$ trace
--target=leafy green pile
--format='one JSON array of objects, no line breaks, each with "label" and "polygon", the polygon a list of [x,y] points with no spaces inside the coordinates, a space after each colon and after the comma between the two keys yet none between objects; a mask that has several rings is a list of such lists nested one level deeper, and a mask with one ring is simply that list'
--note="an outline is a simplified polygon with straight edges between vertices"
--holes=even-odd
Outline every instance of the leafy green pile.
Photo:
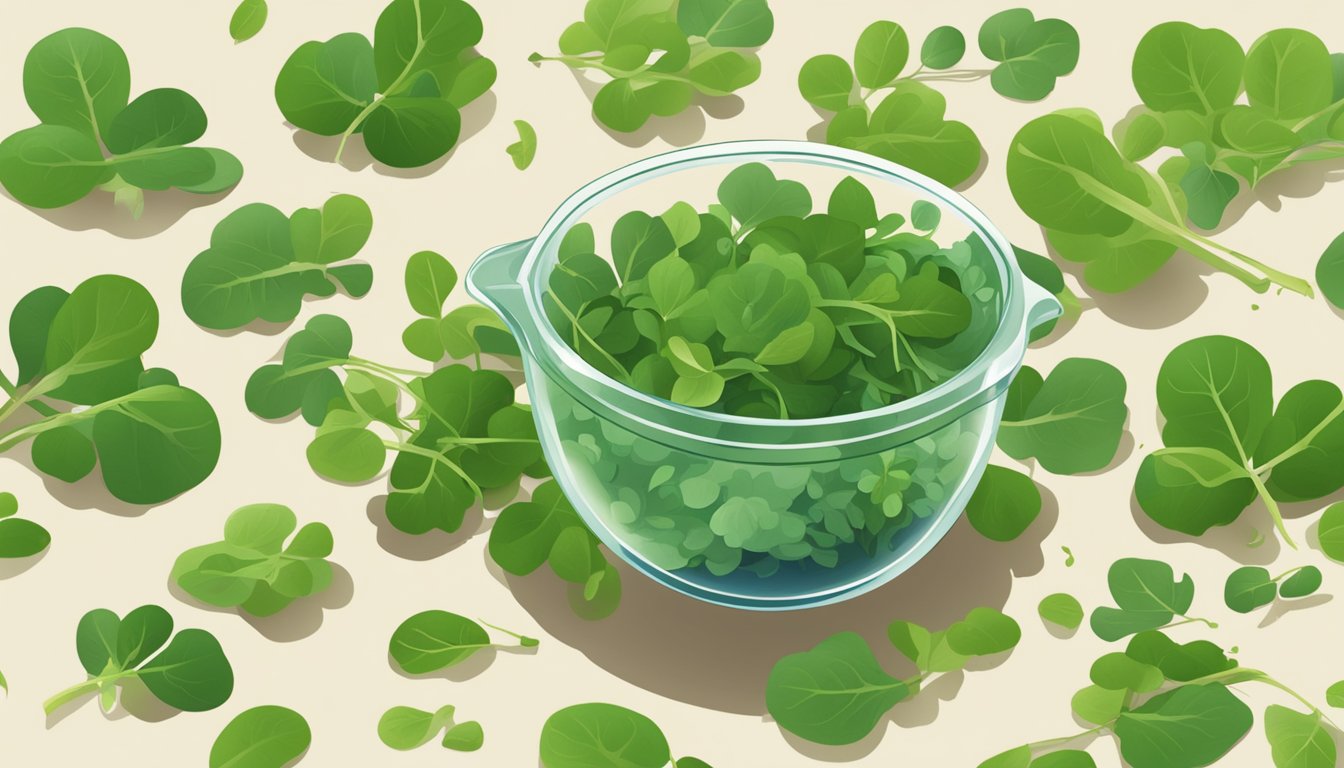
[{"label": "leafy green pile", "polygon": [[[1071,698],[1074,718],[1091,726],[1082,733],[1025,744],[984,761],[979,768],[1088,768],[1096,765],[1089,754],[1069,744],[1101,734],[1113,735],[1125,764],[1137,768],[1201,768],[1221,761],[1252,728],[1255,717],[1236,686],[1254,682],[1280,690],[1305,707],[1306,713],[1276,704],[1266,707],[1263,726],[1275,768],[1335,768],[1337,756],[1335,741],[1341,731],[1318,707],[1264,671],[1239,666],[1221,647],[1205,639],[1179,644],[1157,627],[1188,608],[1194,585],[1188,576],[1178,583],[1173,580],[1171,567],[1153,560],[1120,560],[1111,567],[1111,593],[1136,621],[1122,633],[1101,636],[1110,640],[1133,634],[1123,652],[1108,652],[1091,664],[1090,683]],[[1326,695],[1331,706],[1344,705],[1344,685],[1336,684]],[[1114,609],[1098,608],[1092,623],[1097,627],[1097,613]],[[1152,621],[1139,621],[1140,614],[1150,614]],[[1117,585],[1117,575],[1127,581]]]},{"label": "leafy green pile", "polygon": [[65,705],[96,692],[104,712],[111,712],[117,700],[117,688],[135,678],[163,703],[178,710],[196,712],[211,710],[223,704],[232,693],[234,681],[232,669],[216,638],[204,629],[184,629],[173,636],[173,619],[162,607],[146,604],[120,617],[107,609],[95,609],[82,616],[76,631],[76,651],[89,679],[56,694],[44,703],[44,711],[50,715]]},{"label": "leafy green pile", "polygon": [[572,23],[559,37],[560,56],[529,55],[530,62],[558,61],[575,70],[597,70],[611,78],[593,96],[593,118],[614,131],[633,132],[645,124],[651,116],[673,116],[689,108],[696,96],[723,97],[758,80],[761,63],[753,49],[765,44],[773,34],[774,20],[766,0],[587,0],[583,21]]},{"label": "leafy green pile", "polygon": [[1344,78],[1338,59],[1314,33],[1299,29],[1275,29],[1259,37],[1246,52],[1232,35],[1218,29],[1205,29],[1183,22],[1166,22],[1151,29],[1140,41],[1133,56],[1132,81],[1143,104],[1113,127],[1114,142],[1126,160],[1139,162],[1165,147],[1177,151],[1162,162],[1160,176],[1184,192],[1189,220],[1202,229],[1218,228],[1230,203],[1245,190],[1252,190],[1272,176],[1296,166],[1344,157]]},{"label": "leafy green pile", "polygon": [[[0,410],[0,453],[31,440],[31,461],[38,470],[66,482],[76,482],[98,466],[109,493],[132,504],[157,504],[196,486],[213,471],[220,453],[220,429],[214,410],[197,392],[179,385],[175,374],[160,368],[145,369],[141,359],[158,333],[158,309],[151,295],[138,282],[110,274],[87,279],[70,292],[54,286],[39,287],[26,295],[14,306],[9,325],[11,343],[19,370],[13,381],[0,373],[0,387],[9,397]],[[68,403],[74,410],[58,410],[51,402]]]},{"label": "leafy green pile", "polygon": [[251,708],[241,713],[228,723],[215,740],[209,755],[209,768],[287,768],[295,764],[307,751],[311,743],[311,730],[303,715],[282,706],[266,705]]},{"label": "leafy green pile", "polygon": [[482,21],[472,6],[462,0],[393,0],[378,17],[372,44],[362,33],[342,33],[324,42],[310,40],[299,47],[284,64],[275,83],[275,101],[286,119],[296,127],[323,136],[341,136],[333,161],[339,162],[349,138],[359,133],[371,157],[386,165],[401,168],[422,167],[444,156],[456,145],[462,127],[459,111],[488,91],[497,77],[494,62],[477,54],[473,47],[482,39]]},{"label": "leafy green pile", "polygon": [[309,523],[297,532],[286,547],[285,541],[297,528],[296,516],[288,507],[275,504],[253,504],[236,509],[225,522],[223,541],[191,548],[179,556],[173,566],[170,579],[189,594],[207,604],[223,607],[237,607],[254,616],[269,616],[282,610],[295,599],[319,593],[331,585],[332,568],[325,558],[331,554],[333,541],[329,528],[321,523]]},{"label": "leafy green pile", "polygon": [[1321,571],[1315,566],[1307,565],[1293,568],[1272,578],[1267,570],[1258,566],[1245,566],[1237,569],[1230,574],[1225,584],[1224,595],[1226,606],[1240,613],[1247,613],[1271,603],[1278,597],[1289,599],[1305,597],[1314,593],[1321,585],[1323,578]]},{"label": "leafy green pile", "polygon": [[407,329],[407,347],[414,353],[437,361],[448,355],[475,359],[477,367],[455,363],[424,372],[391,367],[352,355],[352,335],[347,321],[333,315],[316,315],[286,343],[281,361],[261,367],[249,379],[245,394],[248,410],[265,419],[280,419],[299,413],[318,430],[307,450],[308,462],[319,475],[338,482],[364,483],[382,473],[388,451],[395,453],[390,475],[391,491],[386,506],[388,520],[398,529],[416,535],[435,529],[454,532],[485,490],[516,487],[521,476],[548,476],[529,407],[514,400],[515,385],[500,371],[479,367],[482,352],[517,354],[517,347],[490,312],[483,307],[461,308],[442,316],[442,307],[456,283],[456,272],[444,257],[424,251],[407,262],[407,288],[412,304],[424,317]]},{"label": "leafy green pile", "polygon": [[51,538],[49,532],[40,525],[29,520],[14,517],[20,508],[14,494],[7,492],[0,492],[0,559],[31,557],[45,550],[50,543]]},{"label": "leafy green pile", "polygon": [[19,202],[39,208],[59,208],[83,198],[96,188],[114,193],[116,201],[138,217],[143,209],[143,191],[174,188],[197,194],[215,194],[235,186],[244,172],[239,160],[225,150],[186,146],[203,136],[208,122],[203,108],[190,94],[170,87],[147,91],[129,103],[130,71],[126,55],[116,42],[96,31],[72,27],[52,34],[37,42],[25,58],[23,81],[25,100],[42,124],[17,132],[0,142],[0,182]]},{"label": "leafy green pile", "polygon": [[570,706],[553,713],[543,725],[540,741],[540,760],[542,768],[593,768],[598,767],[651,768],[710,768],[709,763],[694,757],[673,758],[668,740],[656,723],[640,713],[616,705],[604,703],[584,703]]},{"label": "leafy green pile", "polygon": [[1245,342],[1226,336],[1205,336],[1179,345],[1165,359],[1157,377],[1157,401],[1166,420],[1162,433],[1164,447],[1144,457],[1135,482],[1135,496],[1144,513],[1164,527],[1191,535],[1203,535],[1210,527],[1231,524],[1258,498],[1266,507],[1280,536],[1291,546],[1296,546],[1285,527],[1279,503],[1320,499],[1344,487],[1344,397],[1335,383],[1312,379],[1289,388],[1275,405],[1271,368],[1261,353]]},{"label": "leafy green pile", "polygon": [[250,39],[260,32],[264,26],[267,19],[269,10],[267,0],[242,0],[236,8],[230,20],[229,31],[235,43],[240,43]]},{"label": "leafy green pile", "polygon": [[[462,616],[441,610],[428,610],[416,614],[403,621],[394,632],[389,643],[389,655],[396,667],[407,674],[420,675],[432,673],[461,663],[479,651],[489,648],[502,647],[492,642],[488,633],[482,624]],[[485,626],[516,638],[520,648],[538,647],[539,641],[486,623]]]},{"label": "leafy green pile", "polygon": [[187,316],[203,327],[221,330],[237,329],[255,320],[290,322],[297,316],[305,295],[330,296],[340,287],[353,297],[364,296],[372,286],[373,272],[367,263],[339,263],[354,258],[365,244],[372,230],[372,214],[363,199],[349,195],[334,195],[320,209],[300,208],[288,217],[270,205],[256,203],[239,208],[215,226],[209,248],[194,258],[183,275],[181,297]]},{"label": "leafy green pile", "polygon": [[855,632],[843,632],[827,638],[812,649],[784,657],[772,668],[766,688],[767,710],[781,728],[810,741],[831,745],[853,744],[868,735],[893,706],[917,694],[931,677],[964,670],[972,658],[998,655],[1015,647],[1022,636],[1017,622],[992,608],[978,607],[946,629],[934,632],[913,622],[895,621],[887,628],[891,644],[916,667],[917,674],[903,680],[894,677],[881,667],[868,643]]},{"label": "leafy green pile", "polygon": [[[1071,73],[1077,62],[1080,46],[1075,28],[1060,19],[1035,19],[1030,10],[1019,8],[999,12],[986,19],[979,32],[979,47],[985,58],[998,63],[991,69],[950,69],[961,61],[966,49],[965,36],[956,28],[944,26],[933,29],[921,46],[918,66],[902,77],[909,61],[910,43],[904,27],[892,21],[875,21],[860,34],[851,64],[838,55],[826,54],[810,58],[799,71],[798,84],[803,97],[816,108],[833,114],[826,127],[827,144],[865,151],[915,170],[953,187],[967,181],[980,166],[983,150],[977,135],[964,123],[945,119],[946,98],[926,82],[977,80],[989,75],[992,89],[1009,98],[1032,101],[1045,98],[1054,88],[1057,78]],[[878,105],[870,107],[872,96],[885,92]]]},{"label": "leafy green pile", "polygon": [[606,617],[618,607],[622,591],[619,572],[610,564],[600,548],[598,538],[589,530],[555,481],[549,480],[536,487],[528,501],[511,504],[501,511],[490,531],[488,549],[491,558],[507,573],[520,576],[528,575],[548,562],[553,573],[571,586],[570,597],[575,610],[586,618],[594,619]]},{"label": "leafy green pile", "polygon": [[483,729],[478,721],[455,722],[455,708],[452,704],[430,712],[406,706],[396,706],[389,709],[381,716],[377,728],[378,736],[384,744],[393,749],[407,751],[420,747],[444,732],[441,743],[443,747],[457,751],[469,752],[480,749],[484,741]]},{"label": "leafy green pile", "polygon": [[581,222],[566,232],[544,301],[547,316],[563,339],[598,370],[634,388],[677,403],[736,415],[769,418],[813,418],[879,408],[924,392],[963,369],[984,349],[997,327],[1001,296],[986,244],[973,236],[944,248],[932,239],[940,223],[940,208],[923,200],[914,205],[909,224],[901,213],[878,216],[872,193],[859,181],[848,177],[835,186],[825,213],[812,213],[812,198],[802,183],[778,178],[762,163],[746,163],[729,172],[718,188],[718,202],[702,213],[681,201],[659,216],[633,210],[616,220],[610,235],[611,262],[598,256],[591,226]]}]

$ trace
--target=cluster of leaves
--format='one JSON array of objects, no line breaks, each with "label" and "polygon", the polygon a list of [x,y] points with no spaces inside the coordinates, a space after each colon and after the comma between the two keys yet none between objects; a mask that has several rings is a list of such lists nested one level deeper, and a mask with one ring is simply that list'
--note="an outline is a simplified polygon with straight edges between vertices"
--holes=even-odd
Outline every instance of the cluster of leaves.
[{"label": "cluster of leaves", "polygon": [[414,615],[402,622],[394,632],[389,643],[389,655],[395,665],[403,672],[414,675],[429,674],[461,663],[479,651],[489,648],[502,647],[492,642],[485,626],[518,639],[518,647],[533,648],[539,645],[539,641],[489,624],[479,623],[468,618],[442,610],[429,610]]},{"label": "cluster of leaves", "polygon": [[373,43],[360,33],[342,33],[324,42],[310,40],[299,47],[284,64],[275,82],[275,101],[286,119],[296,127],[323,136],[341,136],[334,160],[338,162],[351,135],[360,134],[371,157],[386,165],[401,168],[421,167],[442,157],[455,147],[461,131],[460,110],[487,92],[497,78],[494,62],[476,53],[473,47],[482,39],[482,22],[474,8],[462,0],[392,0],[377,19]]},{"label": "cluster of leaves", "polygon": [[1084,264],[1084,280],[1099,292],[1123,292],[1147,280],[1180,249],[1220,271],[1228,273],[1259,293],[1275,285],[1311,297],[1311,284],[1218,243],[1192,229],[1187,217],[1195,204],[1174,174],[1176,164],[1167,164],[1157,174],[1126,158],[1106,136],[1101,119],[1089,110],[1073,109],[1053,113],[1030,121],[1015,135],[1007,158],[1007,175],[1011,191],[1022,210],[1045,229],[1048,241],[1062,258]]},{"label": "cluster of leaves", "polygon": [[[456,283],[456,272],[443,257],[424,251],[407,263],[407,290],[413,307],[424,317],[407,329],[407,349],[423,357],[463,356],[476,359],[477,367],[452,363],[428,372],[400,370],[351,355],[352,333],[346,320],[330,315],[316,315],[286,342],[281,361],[261,367],[250,377],[245,394],[248,410],[265,419],[280,419],[299,413],[318,430],[307,450],[308,462],[319,475],[338,482],[364,483],[382,473],[388,451],[394,451],[386,509],[389,521],[400,531],[418,535],[432,530],[455,531],[485,490],[516,487],[522,476],[542,477],[550,473],[542,457],[530,408],[514,401],[515,386],[502,372],[480,367],[481,352],[517,353],[516,345],[493,316],[484,307],[462,308],[441,317],[442,307]],[[422,335],[436,340],[427,347]]]},{"label": "cluster of leaves", "polygon": [[1278,597],[1288,599],[1305,597],[1315,593],[1322,583],[1322,573],[1314,566],[1307,565],[1294,568],[1272,578],[1266,569],[1256,566],[1241,567],[1232,572],[1225,583],[1224,598],[1228,607],[1239,613],[1247,613],[1271,603]]},{"label": "cluster of leaves", "polygon": [[311,730],[305,718],[297,712],[282,706],[264,705],[245,710],[229,722],[216,739],[209,754],[209,768],[288,768],[297,763],[311,745]]},{"label": "cluster of leaves", "polygon": [[331,532],[324,523],[309,523],[295,533],[297,518],[289,508],[278,504],[253,504],[236,509],[225,521],[223,541],[191,548],[177,557],[169,578],[186,592],[204,603],[226,608],[235,607],[254,616],[269,616],[281,611],[294,600],[321,592],[332,583],[332,567],[326,559],[331,553],[333,544]]},{"label": "cluster of leaves", "polygon": [[433,712],[406,706],[395,706],[387,710],[380,718],[377,728],[379,738],[387,746],[393,749],[404,751],[415,749],[429,742],[443,732],[441,744],[445,748],[457,751],[468,752],[480,749],[484,741],[483,729],[478,721],[455,722],[455,706],[446,705]]},{"label": "cluster of leaves", "polygon": [[260,32],[264,26],[267,19],[269,10],[267,0],[242,0],[235,10],[231,17],[229,27],[230,36],[237,44],[250,39]]},{"label": "cluster of leaves", "polygon": [[780,727],[807,740],[832,746],[857,742],[869,734],[891,707],[917,694],[932,676],[964,670],[972,658],[998,655],[1015,647],[1021,638],[1020,626],[1011,618],[991,608],[978,607],[946,629],[937,632],[908,621],[894,621],[888,628],[888,637],[893,646],[914,665],[918,673],[902,680],[892,676],[880,666],[869,644],[855,632],[843,632],[827,638],[812,649],[784,657],[772,669],[766,686],[767,710]]},{"label": "cluster of leaves", "polygon": [[173,634],[173,619],[162,607],[146,604],[120,617],[108,609],[93,609],[81,618],[76,631],[76,653],[89,678],[54,695],[43,704],[48,716],[67,704],[91,694],[97,694],[103,711],[110,712],[117,701],[117,688],[134,679],[165,704],[178,710],[196,712],[211,710],[223,704],[232,693],[234,682],[233,671],[217,640],[206,630],[191,628]]},{"label": "cluster of leaves", "polygon": [[1112,136],[1126,161],[1142,161],[1165,147],[1178,152],[1163,161],[1159,175],[1185,193],[1188,220],[1203,230],[1221,225],[1227,207],[1243,190],[1252,189],[1277,173],[1299,165],[1344,157],[1344,71],[1339,53],[1332,56],[1324,43],[1310,31],[1288,28],[1272,30],[1259,37],[1245,52],[1235,38],[1220,29],[1203,29],[1182,21],[1159,24],[1142,37],[1133,56],[1132,79],[1142,104],[1116,125]]},{"label": "cluster of leaves", "polygon": [[[976,80],[988,76],[994,90],[1009,98],[1033,101],[1045,98],[1054,88],[1057,78],[1071,73],[1077,62],[1080,46],[1075,28],[1060,19],[1035,19],[1030,10],[1019,8],[996,13],[983,23],[977,39],[983,56],[997,64],[991,69],[952,70],[961,61],[967,45],[963,33],[951,26],[934,28],[921,45],[918,66],[903,76],[910,58],[910,42],[903,26],[891,21],[876,21],[862,31],[855,47],[853,65],[838,55],[826,54],[810,58],[799,71],[798,84],[803,97],[816,108],[833,114],[826,128],[827,144],[865,151],[915,170],[953,187],[969,180],[980,165],[983,151],[977,135],[964,123],[945,119],[946,99],[927,82]],[[884,93],[876,107],[870,107],[871,98]]]},{"label": "cluster of leaves", "polygon": [[1318,262],[1316,273],[1317,284],[1323,296],[1336,308],[1344,309],[1344,233],[1333,240],[1323,253]]},{"label": "cluster of leaves", "polygon": [[[1273,704],[1265,710],[1264,727],[1275,768],[1335,768],[1337,726],[1316,706],[1265,672],[1239,666],[1221,647],[1205,639],[1179,644],[1161,630],[1190,605],[1194,587],[1189,575],[1176,583],[1169,566],[1153,561],[1127,559],[1113,564],[1109,576],[1111,591],[1121,609],[1099,608],[1093,612],[1092,626],[1103,639],[1114,640],[1133,634],[1124,651],[1104,654],[1090,666],[1090,683],[1071,698],[1074,717],[1093,726],[1079,734],[1025,744],[986,760],[979,768],[1095,768],[1095,762],[1085,750],[1068,747],[1072,742],[1106,732],[1114,736],[1125,764],[1137,768],[1201,768],[1219,761],[1252,729],[1254,714],[1231,687],[1254,682],[1275,688],[1298,700],[1307,712]],[[1040,605],[1043,618],[1073,628],[1081,621],[1082,607],[1068,595],[1053,595]],[[1328,704],[1344,707],[1344,683],[1336,683],[1327,694]]]},{"label": "cluster of leaves", "polygon": [[209,248],[192,259],[183,276],[181,294],[184,311],[197,325],[218,330],[233,330],[256,320],[287,324],[297,316],[305,295],[324,297],[334,294],[338,286],[354,297],[363,297],[372,286],[373,274],[368,263],[350,262],[368,241],[372,228],[372,214],[363,199],[349,195],[334,195],[319,209],[301,208],[288,217],[272,206],[259,203],[246,205],[224,218],[213,230]]},{"label": "cluster of leaves", "polygon": [[673,116],[689,108],[697,94],[710,97],[726,96],[758,80],[762,64],[753,49],[765,44],[773,34],[774,18],[766,0],[587,0],[583,20],[568,26],[559,38],[560,56],[530,55],[530,62],[557,61],[577,71],[594,69],[610,77],[593,98],[593,118],[614,131],[633,132],[645,124],[651,116]]},{"label": "cluster of leaves", "polygon": [[16,497],[10,492],[0,492],[0,559],[30,557],[44,551],[50,543],[51,538],[49,532],[40,525],[29,520],[14,517],[20,509]]},{"label": "cluster of leaves", "polygon": [[[31,461],[39,471],[66,482],[76,482],[98,466],[109,493],[132,504],[158,504],[196,486],[214,470],[221,447],[219,425],[212,407],[196,392],[181,386],[169,370],[144,367],[141,357],[154,342],[158,329],[158,308],[148,291],[130,278],[103,274],[84,281],[69,293],[56,286],[39,287],[22,298],[11,313],[9,332],[18,371],[14,381],[0,373],[0,386],[9,398],[0,409],[0,453],[31,439]],[[70,411],[59,410],[49,400],[76,406]],[[11,418],[23,418],[22,426],[12,426]]]},{"label": "cluster of leaves", "polygon": [[1108,587],[1117,607],[1099,607],[1094,610],[1090,620],[1092,629],[1097,636],[1110,642],[1140,632],[1168,627],[1179,616],[1181,624],[1201,622],[1215,629],[1217,625],[1209,620],[1185,615],[1192,605],[1195,587],[1193,580],[1187,573],[1177,582],[1171,566],[1163,562],[1137,558],[1123,558],[1112,564],[1108,571]]},{"label": "cluster of leaves", "polygon": [[528,122],[524,120],[515,120],[514,124],[519,134],[519,141],[508,146],[506,150],[518,170],[526,170],[531,164],[534,158],[537,147],[537,137],[534,127]]},{"label": "cluster of leaves", "polygon": [[542,768],[703,768],[712,768],[706,761],[693,757],[674,758],[666,736],[655,722],[638,712],[612,704],[595,702],[569,706],[552,714],[543,725],[540,741],[540,761]]},{"label": "cluster of leaves", "polygon": [[878,215],[871,191],[851,176],[834,187],[825,213],[812,213],[812,199],[804,184],[779,178],[763,163],[746,163],[729,172],[718,188],[718,202],[703,213],[681,201],[659,216],[633,210],[616,220],[610,235],[611,262],[597,255],[592,228],[584,222],[566,232],[543,304],[559,335],[598,370],[635,388],[684,405],[762,418],[810,418],[878,408],[922,393],[962,369],[984,348],[997,325],[1000,295],[985,245],[975,237],[941,248],[931,237],[940,223],[940,208],[924,201],[915,203],[908,230],[903,214]]},{"label": "cluster of leaves", "polygon": [[1344,397],[1336,384],[1321,380],[1307,380],[1288,389],[1275,405],[1271,368],[1260,352],[1246,342],[1226,336],[1206,336],[1179,345],[1165,358],[1157,378],[1157,402],[1166,420],[1162,433],[1165,446],[1143,458],[1135,483],[1135,496],[1144,513],[1163,527],[1191,535],[1201,535],[1211,527],[1230,524],[1258,498],[1267,508],[1280,535],[1291,546],[1295,546],[1285,527],[1278,503],[1315,500],[1344,487]]},{"label": "cluster of leaves", "polygon": [[143,191],[176,188],[190,193],[213,194],[232,188],[242,178],[243,166],[233,155],[220,149],[185,146],[202,137],[208,124],[204,109],[190,94],[170,87],[147,91],[129,103],[130,71],[126,55],[118,43],[95,31],[70,27],[43,38],[28,52],[23,71],[24,97],[41,124],[18,132],[0,142],[0,183],[20,202],[38,208],[55,208],[73,203],[98,188],[115,193],[115,199],[138,217],[143,208]]},{"label": "cluster of leaves", "polygon": [[598,619],[611,614],[618,607],[622,592],[619,573],[606,558],[595,535],[589,530],[555,481],[549,480],[535,488],[529,501],[511,504],[502,510],[491,528],[488,545],[489,556],[505,571],[516,576],[528,575],[547,563],[556,576],[571,585],[570,602],[585,618]]}]

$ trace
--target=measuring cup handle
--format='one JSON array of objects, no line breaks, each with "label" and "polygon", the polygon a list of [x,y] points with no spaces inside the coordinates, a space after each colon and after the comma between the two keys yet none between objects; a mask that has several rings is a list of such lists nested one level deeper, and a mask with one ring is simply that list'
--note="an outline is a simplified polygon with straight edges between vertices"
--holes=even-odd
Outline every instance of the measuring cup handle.
[{"label": "measuring cup handle", "polygon": [[1033,330],[1045,323],[1062,315],[1063,307],[1059,300],[1046,289],[1023,275],[1024,294],[1026,311],[1026,325],[1028,331]]},{"label": "measuring cup handle", "polygon": [[515,335],[522,338],[522,321],[528,317],[523,287],[519,280],[520,269],[535,238],[530,238],[509,244],[495,247],[481,254],[468,270],[465,282],[469,295],[498,313]]}]

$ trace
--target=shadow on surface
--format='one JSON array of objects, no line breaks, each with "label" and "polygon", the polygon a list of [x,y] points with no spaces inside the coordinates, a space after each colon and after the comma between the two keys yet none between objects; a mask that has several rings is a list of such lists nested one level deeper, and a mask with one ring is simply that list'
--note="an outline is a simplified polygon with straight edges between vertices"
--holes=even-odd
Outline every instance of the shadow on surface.
[{"label": "shadow on surface", "polygon": [[1083,301],[1084,312],[1093,306],[1112,320],[1132,328],[1145,329],[1166,328],[1192,315],[1203,303],[1209,292],[1204,278],[1215,273],[1214,269],[1193,257],[1178,251],[1154,274],[1136,287],[1121,293],[1110,293],[1099,291],[1089,285],[1084,276],[1085,263],[1063,259],[1041,232],[1048,254],[1061,270],[1075,277],[1084,294]]},{"label": "shadow on surface", "polygon": [[1272,604],[1257,627],[1264,628],[1275,623],[1288,614],[1300,610],[1304,610],[1326,604],[1333,600],[1332,594],[1317,593],[1304,598],[1296,599],[1276,599]]},{"label": "shadow on surface", "polygon": [[341,609],[350,603],[354,593],[354,582],[346,568],[332,561],[332,581],[328,588],[319,593],[296,599],[278,613],[265,617],[249,614],[236,607],[229,608],[212,605],[202,602],[183,590],[170,578],[167,584],[169,593],[183,603],[205,611],[237,615],[269,640],[276,642],[292,642],[310,637],[322,626],[326,610]]},{"label": "shadow on surface", "polygon": [[29,442],[11,449],[4,457],[24,466],[40,478],[47,493],[65,507],[81,510],[94,509],[121,517],[138,517],[162,504],[169,503],[171,499],[156,504],[144,505],[131,504],[114,498],[104,485],[101,472],[97,467],[87,475],[74,483],[69,483],[40,472],[32,462]]},{"label": "shadow on surface", "polygon": [[42,551],[27,557],[17,558],[0,558],[0,581],[16,577],[26,572],[34,567],[47,556],[52,546],[48,544]]},{"label": "shadow on surface", "polygon": [[144,213],[137,219],[126,209],[115,204],[111,193],[96,190],[80,200],[63,207],[50,209],[35,208],[18,202],[1,187],[0,194],[59,227],[71,231],[103,230],[114,236],[126,239],[141,239],[157,235],[165,231],[194,209],[211,205],[225,199],[233,190],[207,195],[190,193],[175,189],[163,191],[145,191]]},{"label": "shadow on surface", "polygon": [[451,534],[437,529],[418,535],[409,534],[396,529],[389,521],[386,514],[387,495],[380,495],[371,499],[366,507],[366,518],[375,526],[377,543],[383,550],[399,558],[415,561],[427,561],[451,552],[486,528],[486,523],[479,503],[467,511],[461,527]]},{"label": "shadow on surface", "polygon": [[[1164,528],[1149,517],[1140,506],[1132,490],[1129,498],[1131,515],[1139,529],[1151,540],[1159,544],[1193,543],[1218,551],[1234,561],[1244,565],[1268,565],[1276,560],[1282,548],[1277,535],[1262,504],[1258,501],[1249,507],[1230,525],[1213,527],[1200,536],[1193,536]],[[1254,546],[1250,545],[1259,536],[1263,536],[1263,542]]]}]

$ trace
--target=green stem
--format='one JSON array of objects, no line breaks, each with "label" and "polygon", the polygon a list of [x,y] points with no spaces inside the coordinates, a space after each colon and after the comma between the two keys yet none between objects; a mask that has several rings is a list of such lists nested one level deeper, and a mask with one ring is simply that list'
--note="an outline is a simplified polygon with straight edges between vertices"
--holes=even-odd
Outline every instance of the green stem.
[{"label": "green stem", "polygon": [[1344,399],[1325,417],[1319,422],[1301,438],[1271,460],[1260,466],[1251,468],[1254,474],[1263,474],[1271,470],[1280,463],[1296,455],[1310,446],[1317,436],[1337,419],[1344,415]]},{"label": "green stem", "polygon": [[477,500],[483,497],[483,491],[476,482],[456,464],[439,452],[426,448],[403,442],[383,439],[382,442],[385,448],[396,451],[408,453],[425,457],[442,464],[448,468],[468,485]]},{"label": "green stem", "polygon": [[63,690],[46,700],[43,705],[44,713],[49,716],[65,705],[83,696],[97,691],[106,683],[111,683],[124,678],[137,675],[135,671],[131,670],[97,676]]},{"label": "green stem", "polygon": [[1203,623],[1211,629],[1216,629],[1220,626],[1217,623],[1204,618],[1192,617],[1182,614],[1175,614],[1182,617],[1183,621],[1173,622],[1166,625],[1161,629],[1167,629],[1193,623]]},{"label": "green stem", "polygon": [[1247,473],[1266,508],[1269,512],[1274,523],[1275,528],[1288,546],[1295,550],[1297,546],[1288,531],[1281,511],[1276,500],[1272,496],[1259,475],[1253,472]]},{"label": "green stem", "polygon": [[431,372],[388,366],[358,357],[353,356],[347,359],[351,363],[377,371],[391,375],[404,375],[421,378],[429,376]]},{"label": "green stem", "polygon": [[1053,746],[1071,742],[1103,731],[1110,727],[1109,722],[1070,736],[1054,738],[1029,743],[1024,746],[1033,751],[1039,748]]},{"label": "green stem", "polygon": [[339,163],[347,143],[355,131],[380,104],[387,96],[396,94],[405,83],[407,77],[416,69],[415,64],[424,51],[425,44],[422,13],[419,0],[412,0],[416,18],[416,48],[397,77],[382,94],[377,96],[366,106],[362,110],[341,135],[337,150],[333,161]]},{"label": "green stem", "polygon": [[511,636],[519,640],[522,647],[535,647],[540,644],[537,639],[526,636],[484,621],[478,618],[478,623],[495,630]]}]

